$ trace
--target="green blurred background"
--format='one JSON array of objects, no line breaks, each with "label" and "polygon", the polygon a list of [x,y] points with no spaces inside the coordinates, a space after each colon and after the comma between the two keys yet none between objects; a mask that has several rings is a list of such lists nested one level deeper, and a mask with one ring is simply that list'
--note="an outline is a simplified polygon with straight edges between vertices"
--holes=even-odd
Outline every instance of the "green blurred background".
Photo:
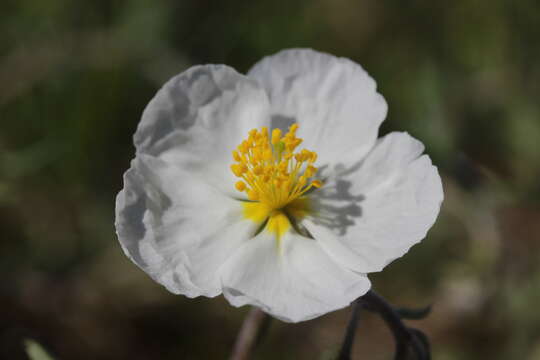
[{"label": "green blurred background", "polygon": [[[364,66],[377,82],[390,107],[381,133],[404,129],[426,144],[428,152],[443,176],[446,197],[438,221],[422,244],[372,278],[375,288],[395,304],[413,306],[434,303],[434,311],[427,319],[413,323],[431,336],[435,360],[466,359],[540,359],[540,46],[540,4],[535,0],[509,1],[380,1],[376,0],[258,1],[44,0],[3,0],[0,15],[0,311],[0,359],[25,359],[23,339],[34,339],[58,359],[226,359],[246,310],[233,308],[222,298],[193,300],[169,294],[125,258],[114,234],[114,197],[122,186],[122,175],[134,153],[131,139],[144,107],[166,79],[197,63],[224,63],[244,72],[261,57],[289,47],[308,47],[353,59]],[[255,353],[257,359],[332,359],[340,345],[349,312],[347,308],[301,324],[272,323],[269,333]],[[390,359],[393,345],[390,333],[376,316],[363,314],[353,359]]]}]

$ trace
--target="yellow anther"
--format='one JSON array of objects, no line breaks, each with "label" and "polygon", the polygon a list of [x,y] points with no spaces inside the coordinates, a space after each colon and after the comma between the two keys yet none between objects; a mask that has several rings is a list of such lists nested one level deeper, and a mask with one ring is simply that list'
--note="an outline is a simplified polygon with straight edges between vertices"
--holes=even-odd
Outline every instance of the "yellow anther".
[{"label": "yellow anther", "polygon": [[253,156],[252,156],[254,161],[257,162],[261,160],[262,156],[262,150],[259,148],[254,148],[253,151]]},{"label": "yellow anther", "polygon": [[262,166],[258,166],[253,169],[253,173],[258,176],[259,175],[261,175],[263,173],[264,169]]},{"label": "yellow anther", "polygon": [[239,145],[238,150],[239,152],[244,154],[248,152],[250,147],[250,144],[245,140]]},{"label": "yellow anther", "polygon": [[279,142],[280,142],[282,132],[281,131],[279,128],[275,128],[277,129],[273,129],[272,134],[272,139],[271,143],[274,145],[275,145]]},{"label": "yellow anther", "polygon": [[312,176],[316,173],[317,169],[317,168],[309,164],[304,173],[307,178],[308,176],[308,178]]},{"label": "yellow anther", "polygon": [[237,151],[233,151],[232,153],[233,155],[233,159],[238,162],[240,162],[242,159],[238,152]]},{"label": "yellow anther", "polygon": [[299,153],[295,154],[294,156],[297,162],[301,162],[305,161],[302,159],[304,158],[303,154]]},{"label": "yellow anther", "polygon": [[243,182],[241,181],[239,181],[235,183],[235,185],[236,189],[240,191],[244,191],[246,188],[246,184]]},{"label": "yellow anther", "polygon": [[315,181],[312,181],[311,185],[313,185],[313,187],[318,188],[322,187],[323,185],[322,181],[318,180],[313,180]]},{"label": "yellow anther", "polygon": [[247,171],[247,167],[243,164],[234,164],[230,166],[232,171],[237,177],[241,177],[243,173],[244,173]]},{"label": "yellow anther", "polygon": [[295,134],[299,126],[297,123],[295,123],[290,126],[289,131],[290,133]]}]

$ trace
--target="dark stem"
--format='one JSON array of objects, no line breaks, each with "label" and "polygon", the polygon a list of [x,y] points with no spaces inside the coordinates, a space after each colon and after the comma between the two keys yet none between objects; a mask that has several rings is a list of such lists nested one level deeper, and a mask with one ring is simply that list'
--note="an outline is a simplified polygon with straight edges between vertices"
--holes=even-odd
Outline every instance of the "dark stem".
[{"label": "dark stem", "polygon": [[406,327],[398,314],[394,309],[387,301],[372,290],[368,291],[361,299],[365,304],[366,309],[378,313],[388,325],[393,334],[396,339],[409,339],[409,334]]},{"label": "dark stem", "polygon": [[257,342],[260,341],[263,334],[267,330],[270,321],[270,317],[260,309],[253,307],[247,315],[237,336],[237,337],[230,360],[246,360],[250,358],[251,353]]},{"label": "dark stem", "polygon": [[396,343],[396,347],[394,360],[407,360],[411,350],[417,360],[431,360],[429,340],[426,335],[420,330],[408,327],[404,324],[403,319],[419,319],[423,318],[429,314],[431,307],[427,307],[419,309],[415,309],[397,308],[388,303],[385,299],[372,290],[371,290],[355,301],[341,350],[337,360],[351,360],[351,353],[358,323],[359,313],[361,308],[379,314],[391,331]]},{"label": "dark stem", "polygon": [[359,313],[363,306],[360,300],[356,300],[353,305],[351,316],[347,327],[344,340],[337,360],[351,360],[351,354],[355,336],[358,325],[359,319]]}]

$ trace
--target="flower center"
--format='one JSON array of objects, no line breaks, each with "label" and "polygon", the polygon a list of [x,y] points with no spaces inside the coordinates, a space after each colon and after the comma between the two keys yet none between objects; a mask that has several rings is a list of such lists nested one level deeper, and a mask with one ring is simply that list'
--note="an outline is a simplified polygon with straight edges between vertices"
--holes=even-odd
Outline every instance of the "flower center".
[{"label": "flower center", "polygon": [[264,127],[260,130],[255,129],[251,130],[247,139],[243,141],[232,153],[235,162],[231,166],[231,171],[238,177],[242,179],[236,182],[235,186],[238,191],[245,192],[247,196],[253,203],[246,203],[245,208],[247,217],[255,221],[263,221],[270,218],[269,228],[276,227],[276,233],[282,233],[287,222],[283,213],[296,217],[301,217],[309,209],[304,195],[312,188],[319,188],[323,185],[321,181],[314,178],[318,169],[313,165],[317,158],[317,153],[306,149],[295,151],[303,140],[295,136],[299,125],[294,123],[283,137],[280,129],[273,129],[270,137],[268,128]]},{"label": "flower center", "polygon": [[312,180],[318,169],[312,165],[318,157],[315,152],[304,149],[295,153],[295,149],[302,143],[302,139],[296,137],[297,124],[292,124],[289,129],[288,133],[283,136],[281,130],[276,128],[272,132],[270,139],[268,135],[268,130],[265,126],[259,132],[256,128],[249,132],[249,137],[241,143],[233,153],[235,163],[231,165],[232,172],[238,177],[244,179],[235,184],[236,189],[247,194],[249,200],[258,201],[267,205],[273,210],[280,209],[303,195],[313,187],[318,188],[322,186],[322,182],[318,180]]}]

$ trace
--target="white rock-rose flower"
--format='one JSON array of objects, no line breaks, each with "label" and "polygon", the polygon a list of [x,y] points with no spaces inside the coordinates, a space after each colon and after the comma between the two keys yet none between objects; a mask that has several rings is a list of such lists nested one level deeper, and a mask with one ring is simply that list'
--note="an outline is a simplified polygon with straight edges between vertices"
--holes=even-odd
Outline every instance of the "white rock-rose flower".
[{"label": "white rock-rose flower", "polygon": [[224,65],[195,66],[169,80],[146,107],[134,137],[136,155],[124,177],[124,188],[118,195],[116,203],[116,229],[123,250],[132,261],[171,292],[191,297],[224,295],[233,306],[251,304],[284,321],[293,322],[307,320],[346,306],[370,289],[367,273],[379,271],[424,238],[437,217],[443,197],[441,178],[427,155],[422,155],[425,146],[406,133],[395,132],[378,139],[378,129],[387,112],[386,101],[376,90],[375,81],[357,64],[349,60],[306,49],[292,49],[262,59],[245,76]]}]

